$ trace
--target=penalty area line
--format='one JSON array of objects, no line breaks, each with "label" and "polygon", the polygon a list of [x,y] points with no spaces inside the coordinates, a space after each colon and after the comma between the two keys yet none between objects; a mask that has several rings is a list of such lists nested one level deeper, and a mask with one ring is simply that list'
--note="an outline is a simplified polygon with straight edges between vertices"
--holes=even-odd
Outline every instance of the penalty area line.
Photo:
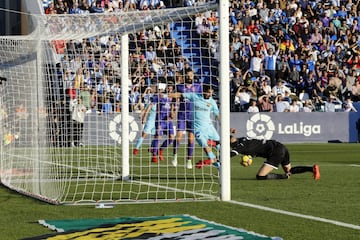
[{"label": "penalty area line", "polygon": [[355,167],[360,167],[360,164],[351,164],[348,166]]},{"label": "penalty area line", "polygon": [[234,201],[232,200],[227,202],[239,205],[258,209],[272,212],[301,218],[308,219],[321,222],[328,223],[335,225],[353,229],[358,230],[360,230],[360,226],[352,224],[342,222],[314,216],[310,215],[301,214],[272,208],[259,205],[252,204],[244,202]]}]

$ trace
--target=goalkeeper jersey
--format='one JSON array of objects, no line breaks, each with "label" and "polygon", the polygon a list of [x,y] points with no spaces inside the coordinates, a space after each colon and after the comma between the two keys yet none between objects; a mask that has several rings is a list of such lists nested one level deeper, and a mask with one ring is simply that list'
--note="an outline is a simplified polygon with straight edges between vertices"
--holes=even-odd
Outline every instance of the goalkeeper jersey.
[{"label": "goalkeeper jersey", "polygon": [[273,149],[274,151],[275,147],[282,144],[274,140],[266,140],[252,139],[244,137],[240,137],[242,138],[238,138],[235,142],[231,143],[231,148],[240,154],[246,155],[250,155],[254,157],[259,156],[257,157],[269,158],[273,153]]}]

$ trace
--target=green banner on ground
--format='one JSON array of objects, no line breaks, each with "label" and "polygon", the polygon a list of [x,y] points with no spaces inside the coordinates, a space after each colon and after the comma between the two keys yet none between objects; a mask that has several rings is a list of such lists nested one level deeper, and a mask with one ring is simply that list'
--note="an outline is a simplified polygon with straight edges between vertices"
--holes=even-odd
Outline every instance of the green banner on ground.
[{"label": "green banner on ground", "polygon": [[168,239],[217,239],[247,239],[251,240],[264,239],[280,240],[282,238],[276,237],[269,237],[242,229],[230,227],[201,219],[193,216],[185,215],[174,215],[170,216],[144,217],[128,217],[108,219],[90,219],[68,220],[40,220],[39,223],[52,229],[57,231],[57,233],[34,237],[29,239],[50,239],[54,240],[59,239],[151,239],[155,240]]}]

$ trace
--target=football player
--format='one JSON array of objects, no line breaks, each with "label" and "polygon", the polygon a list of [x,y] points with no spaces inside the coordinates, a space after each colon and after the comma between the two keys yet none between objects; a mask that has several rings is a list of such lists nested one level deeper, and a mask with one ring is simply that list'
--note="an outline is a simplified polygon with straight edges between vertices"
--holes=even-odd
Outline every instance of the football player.
[{"label": "football player", "polygon": [[[240,154],[246,155],[250,155],[253,157],[260,157],[265,158],[264,162],[257,173],[256,178],[258,180],[281,179],[288,179],[291,175],[296,174],[307,172],[312,172],[315,180],[320,180],[320,172],[319,167],[316,163],[312,166],[300,166],[292,167],[290,161],[290,155],[288,149],[281,143],[275,140],[268,140],[252,139],[245,137],[237,138],[232,135],[230,138],[231,150],[231,158]],[[284,170],[284,174],[271,173],[274,169],[278,169],[280,164],[283,170]],[[235,134],[237,129],[231,128],[231,134]]]}]

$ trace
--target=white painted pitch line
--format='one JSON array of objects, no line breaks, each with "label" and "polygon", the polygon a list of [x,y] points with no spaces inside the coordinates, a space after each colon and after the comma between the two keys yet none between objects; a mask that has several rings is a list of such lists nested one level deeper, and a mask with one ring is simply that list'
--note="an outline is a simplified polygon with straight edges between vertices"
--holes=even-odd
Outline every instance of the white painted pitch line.
[{"label": "white painted pitch line", "polygon": [[360,167],[360,164],[351,164],[348,166],[356,167]]},{"label": "white painted pitch line", "polygon": [[272,212],[287,215],[301,218],[308,219],[321,222],[333,224],[335,225],[353,229],[358,230],[360,230],[360,226],[352,224],[342,222],[324,218],[312,216],[313,215],[306,215],[287,211],[263,206],[259,205],[252,204],[244,202],[240,202],[231,200],[232,201],[227,201],[234,204],[235,204],[244,206],[258,209]]}]

